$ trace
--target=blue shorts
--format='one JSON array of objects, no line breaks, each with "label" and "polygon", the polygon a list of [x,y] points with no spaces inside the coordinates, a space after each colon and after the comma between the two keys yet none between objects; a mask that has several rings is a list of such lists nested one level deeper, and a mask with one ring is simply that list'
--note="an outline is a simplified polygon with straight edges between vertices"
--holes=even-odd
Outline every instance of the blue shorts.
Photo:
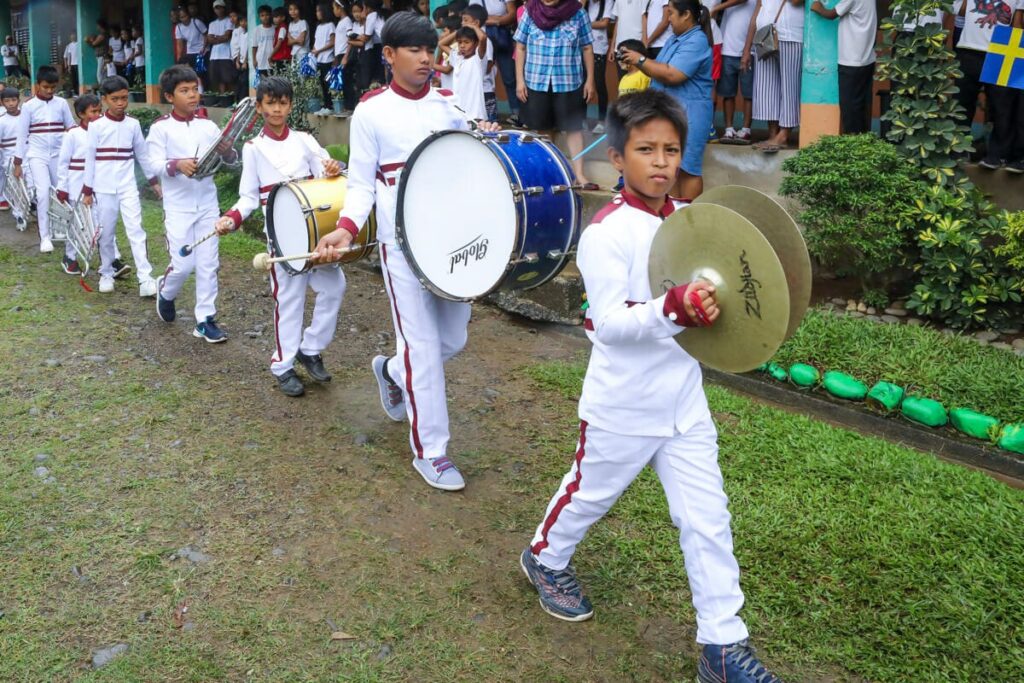
[{"label": "blue shorts", "polygon": [[754,58],[750,59],[750,68],[744,72],[740,68],[741,57],[722,56],[722,73],[717,85],[717,95],[726,98],[731,98],[737,96],[737,91],[741,90],[744,99],[750,101],[753,95],[753,80]]},{"label": "blue shorts", "polygon": [[704,100],[685,100],[679,100],[686,112],[688,125],[686,142],[680,167],[684,172],[694,176],[702,176],[703,156],[708,141],[713,119],[714,110],[712,101],[708,99]]}]

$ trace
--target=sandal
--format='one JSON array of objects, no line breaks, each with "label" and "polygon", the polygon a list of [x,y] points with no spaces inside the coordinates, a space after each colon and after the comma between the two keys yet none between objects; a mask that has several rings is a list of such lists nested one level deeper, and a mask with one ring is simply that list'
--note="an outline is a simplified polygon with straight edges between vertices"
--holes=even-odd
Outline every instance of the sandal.
[{"label": "sandal", "polygon": [[764,154],[774,154],[780,151],[781,147],[775,144],[765,144],[756,148]]},{"label": "sandal", "polygon": [[596,183],[592,182],[586,182],[581,188],[582,191],[596,191],[600,190],[600,186]]}]

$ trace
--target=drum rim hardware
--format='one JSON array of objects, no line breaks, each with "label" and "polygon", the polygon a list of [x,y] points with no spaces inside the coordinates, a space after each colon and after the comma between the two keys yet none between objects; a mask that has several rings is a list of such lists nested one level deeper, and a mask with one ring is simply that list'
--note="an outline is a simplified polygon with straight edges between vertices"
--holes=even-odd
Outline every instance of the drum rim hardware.
[{"label": "drum rim hardware", "polygon": [[197,157],[196,169],[191,178],[198,180],[214,175],[223,165],[232,168],[240,166],[240,159],[228,164],[218,150],[228,140],[233,149],[242,134],[251,130],[258,115],[254,98],[246,97],[236,105],[231,117],[217,139],[202,155]]}]

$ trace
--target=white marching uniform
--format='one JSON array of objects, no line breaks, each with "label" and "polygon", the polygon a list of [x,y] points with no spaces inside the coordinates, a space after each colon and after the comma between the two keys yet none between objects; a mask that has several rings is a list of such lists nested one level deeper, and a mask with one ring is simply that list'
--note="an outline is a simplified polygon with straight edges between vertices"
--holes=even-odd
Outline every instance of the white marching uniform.
[{"label": "white marching uniform", "polygon": [[50,200],[50,188],[56,184],[58,172],[58,160],[64,133],[75,124],[67,101],[62,98],[51,97],[47,99],[33,97],[25,102],[17,119],[19,124],[14,159],[15,165],[28,165],[36,190],[37,219],[41,241],[50,239],[48,208]]},{"label": "white marching uniform", "polygon": [[[0,118],[0,162],[5,170],[13,161],[16,150],[18,133],[20,126],[21,116],[20,112],[13,115],[4,113]],[[9,201],[6,194],[6,179],[4,174],[0,173],[0,201]],[[15,206],[11,204],[12,213],[17,218],[25,218]],[[31,178],[31,173],[26,173],[25,178],[27,186]],[[23,167],[23,171],[28,170],[27,167]]]},{"label": "white marching uniform", "polygon": [[119,211],[130,243],[139,283],[144,283],[152,279],[152,267],[148,259],[146,236],[141,220],[141,204],[133,165],[138,161],[151,185],[157,184],[158,170],[150,162],[139,122],[128,115],[115,120],[108,112],[88,126],[88,144],[83,194],[95,196],[95,211],[101,226],[99,245],[101,259],[100,276],[113,277],[112,263],[115,257],[115,229]]},{"label": "white marching uniform", "polygon": [[452,91],[432,89],[427,85],[418,93],[408,93],[393,83],[388,87],[365,94],[351,120],[347,195],[338,225],[354,233],[362,226],[376,202],[377,238],[380,246],[385,283],[391,304],[396,340],[396,354],[389,359],[386,367],[388,375],[404,389],[406,407],[410,425],[410,442],[414,455],[419,458],[435,458],[445,455],[450,437],[444,370],[444,363],[465,347],[471,304],[442,299],[426,289],[412,270],[395,238],[398,179],[413,150],[433,132],[448,129],[468,129],[467,116],[458,107]]},{"label": "white marching uniform", "polygon": [[219,245],[217,236],[202,242],[187,256],[180,256],[180,248],[194,242],[211,231],[220,214],[216,187],[212,176],[197,180],[177,172],[177,160],[196,158],[219,140],[220,130],[216,123],[202,117],[180,118],[173,112],[156,119],[151,127],[147,142],[150,164],[159,169],[163,196],[165,232],[170,262],[164,274],[159,296],[174,301],[191,272],[195,272],[196,290],[194,314],[198,323],[216,314],[215,301],[218,293]]},{"label": "white marching uniform", "polygon": [[744,600],[739,584],[739,568],[734,556],[727,502],[717,458],[717,433],[704,395],[699,364],[672,339],[683,329],[663,315],[665,295],[653,299],[648,278],[649,249],[661,221],[684,203],[669,200],[657,215],[640,200],[623,193],[602,209],[580,239],[576,261],[584,279],[589,305],[585,327],[593,346],[579,406],[580,434],[574,461],[551,501],[531,543],[531,550],[540,563],[555,570],[566,568],[587,530],[608,511],[646,464],[654,469],[664,488],[672,520],[680,532],[680,542],[697,618],[697,642],[704,644],[730,644],[747,638],[747,629],[738,614]]},{"label": "white marching uniform", "polygon": [[[320,266],[299,274],[291,274],[276,262],[271,269],[271,289],[275,304],[274,317],[275,351],[271,359],[271,372],[278,377],[292,369],[297,350],[308,356],[320,354],[332,341],[346,285],[344,273],[337,264]],[[267,200],[273,187],[284,182],[324,176],[322,161],[331,158],[310,134],[286,128],[279,138],[265,128],[258,135],[246,142],[242,150],[242,171],[239,187],[239,201],[225,214],[234,220],[236,228],[255,210],[262,206],[265,214]],[[310,326],[303,329],[307,285],[317,293]],[[305,230],[301,215],[296,217],[295,230]],[[274,226],[279,231],[286,226]]]}]

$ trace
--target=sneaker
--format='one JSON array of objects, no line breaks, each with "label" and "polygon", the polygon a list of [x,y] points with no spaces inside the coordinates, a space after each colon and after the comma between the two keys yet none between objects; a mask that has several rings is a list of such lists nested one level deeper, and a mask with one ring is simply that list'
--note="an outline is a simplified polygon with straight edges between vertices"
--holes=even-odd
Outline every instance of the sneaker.
[{"label": "sneaker", "polygon": [[8,201],[0,201],[0,211],[7,211],[11,209],[10,205]]},{"label": "sneaker", "polygon": [[193,331],[193,336],[197,338],[201,338],[210,343],[219,343],[227,341],[228,337],[218,326],[212,315],[208,316],[205,321],[197,323]]},{"label": "sneaker", "polygon": [[54,249],[51,239],[42,239],[40,243],[39,249],[41,253],[51,253]]},{"label": "sneaker", "polygon": [[114,291],[114,279],[110,277],[104,276],[100,278],[99,287],[99,292],[104,293],[110,293]]},{"label": "sneaker", "polygon": [[62,260],[61,267],[66,274],[75,276],[76,275],[80,276],[82,272],[76,259],[72,259],[66,256]]},{"label": "sneaker", "polygon": [[605,128],[602,122],[598,122],[592,129],[593,134],[597,135],[601,135],[605,133]]},{"label": "sneaker", "polygon": [[371,366],[378,385],[381,404],[389,418],[397,422],[404,420],[407,415],[404,399],[404,391],[399,385],[384,376],[384,368],[388,359],[382,355],[378,355],[372,361]]},{"label": "sneaker", "polygon": [[160,277],[157,283],[158,289],[156,300],[156,309],[158,316],[162,321],[170,323],[174,321],[176,317],[176,309],[174,300],[170,300],[166,299],[159,293],[162,288],[164,278]]},{"label": "sneaker", "polygon": [[612,188],[614,192],[621,192],[624,188],[624,179],[621,175],[616,183]]},{"label": "sneaker", "polygon": [[523,127],[523,124],[517,113],[512,113],[506,120],[506,125],[510,127],[515,127],[519,128]]},{"label": "sneaker", "polygon": [[753,648],[749,646],[747,639],[730,645],[704,645],[698,666],[698,683],[771,683],[782,683],[782,679],[770,672],[756,656]]},{"label": "sneaker", "polygon": [[317,111],[316,114],[320,116],[327,116],[332,114],[334,110],[324,107]]},{"label": "sneaker", "polygon": [[429,485],[440,490],[451,491],[457,491],[465,488],[465,481],[455,465],[446,455],[434,458],[420,458],[414,457],[412,463],[414,468]]},{"label": "sneaker", "polygon": [[725,140],[732,141],[736,139],[736,132],[734,128],[730,126],[726,128],[720,139]]},{"label": "sneaker", "polygon": [[280,391],[290,397],[298,397],[304,395],[304,386],[294,369],[289,369],[288,371],[276,377]]},{"label": "sneaker", "polygon": [[713,122],[709,131],[709,140],[713,141],[718,139],[717,131]]},{"label": "sneaker", "polygon": [[528,547],[520,556],[520,565],[524,573],[539,595],[539,601],[543,610],[552,616],[566,621],[575,622],[585,621],[593,616],[593,608],[588,598],[584,595],[571,565],[562,570],[549,569],[540,563]]},{"label": "sneaker", "polygon": [[126,264],[119,258],[115,258],[112,263],[113,273],[113,278],[121,279],[131,273],[132,267]]},{"label": "sneaker", "polygon": [[325,368],[320,354],[310,355],[303,354],[300,350],[295,355],[295,360],[299,362],[313,379],[318,382],[330,382],[332,378]]},{"label": "sneaker", "polygon": [[139,288],[139,296],[144,298],[155,296],[157,293],[157,286],[156,281],[150,278],[141,282]]},{"label": "sneaker", "polygon": [[752,140],[751,135],[751,130],[745,127],[735,133],[735,140],[737,144],[750,144]]},{"label": "sneaker", "polygon": [[983,168],[990,170],[997,170],[1002,167],[1002,162],[989,160],[988,158],[985,158],[980,161],[978,165]]},{"label": "sneaker", "polygon": [[1018,161],[1007,164],[1004,168],[1005,172],[1016,174],[1024,174],[1024,160]]},{"label": "sneaker", "polygon": [[25,231],[27,228],[27,220],[22,216],[16,216],[15,219],[16,223],[16,227],[18,231]]}]

